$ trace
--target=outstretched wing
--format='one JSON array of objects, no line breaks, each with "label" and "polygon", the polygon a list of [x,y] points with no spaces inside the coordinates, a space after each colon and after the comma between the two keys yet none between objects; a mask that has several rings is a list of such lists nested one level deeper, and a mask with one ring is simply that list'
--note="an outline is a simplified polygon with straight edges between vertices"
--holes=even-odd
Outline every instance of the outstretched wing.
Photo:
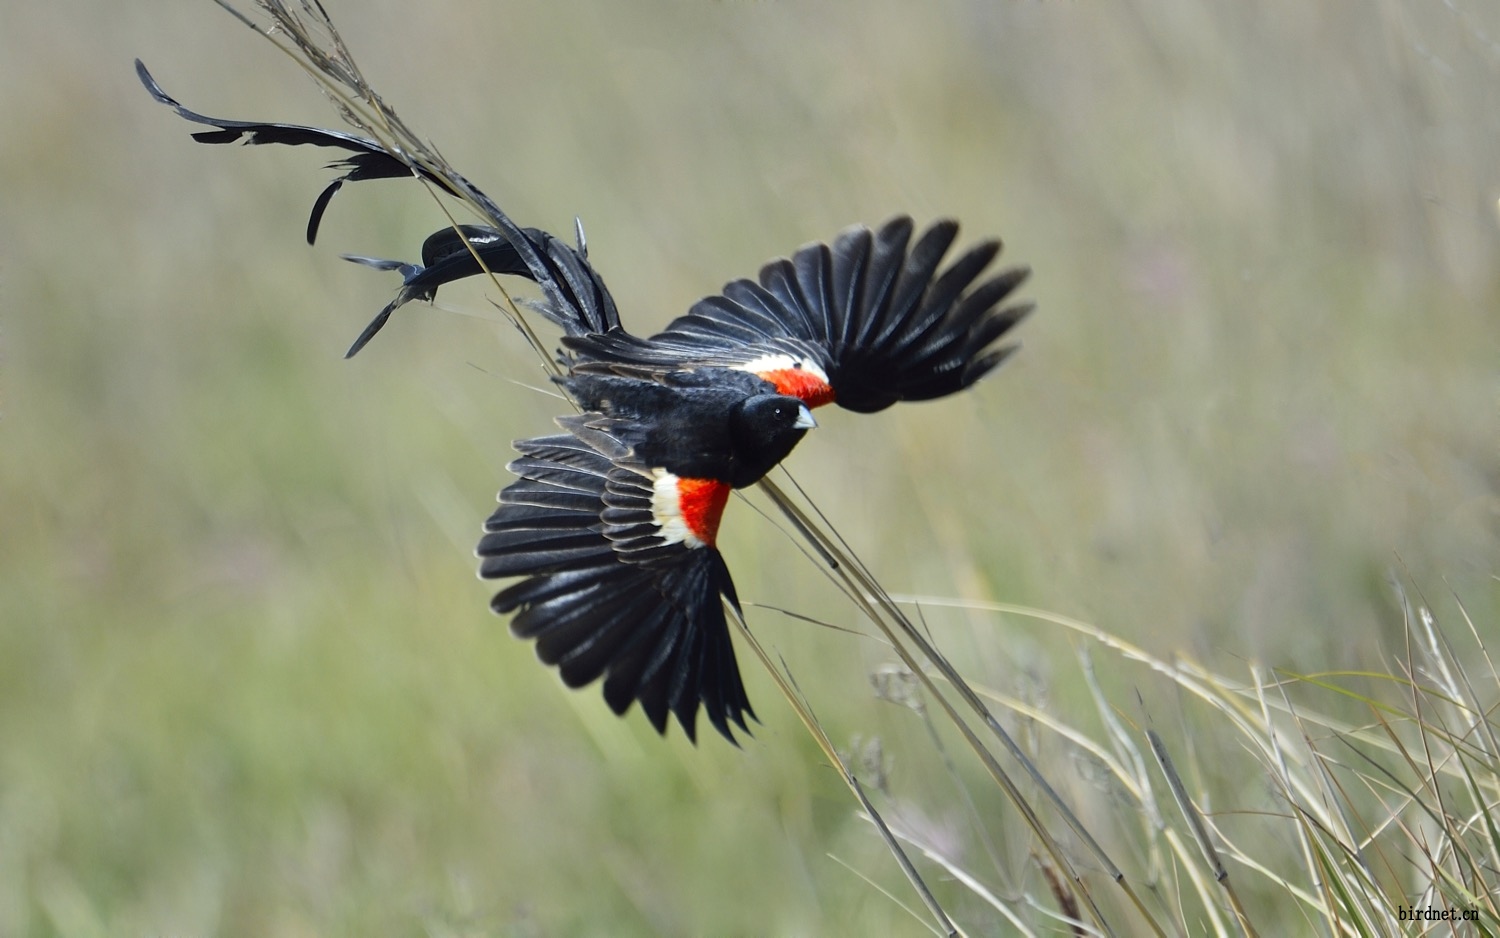
[{"label": "outstretched wing", "polygon": [[491,607],[500,614],[515,613],[510,626],[516,636],[535,640],[539,659],[558,668],[566,685],[579,688],[602,677],[605,700],[618,715],[638,701],[657,732],[665,732],[669,712],[692,739],[700,705],[715,728],[733,743],[732,723],[748,733],[745,716],[754,717],[740,677],[721,597],[738,606],[730,574],[711,541],[729,486],[697,485],[632,461],[628,446],[606,430],[571,419],[562,422],[573,433],[517,442],[521,456],[509,466],[521,478],[504,489],[478,548],[481,578],[524,577],[495,596]]},{"label": "outstretched wing", "polygon": [[1031,308],[1030,304],[1001,305],[1030,274],[1026,268],[1009,268],[986,280],[979,278],[1001,250],[999,241],[982,241],[939,273],[939,266],[959,231],[956,221],[938,221],[912,243],[913,221],[901,215],[875,231],[859,225],[846,230],[830,244],[813,244],[762,268],[758,281],[743,279],[728,284],[721,295],[703,299],[659,334],[643,340],[621,332],[570,337],[564,343],[580,355],[580,372],[655,373],[699,365],[737,368],[755,373],[814,406],[832,401],[857,412],[875,412],[901,400],[916,401],[941,397],[966,388],[1001,363],[1014,347],[993,347]]},{"label": "outstretched wing", "polygon": [[[449,228],[430,237],[424,247],[424,261],[435,243],[448,263],[405,298],[401,296],[381,312],[350,349],[346,358],[359,351],[400,305],[452,280],[489,270],[525,275],[541,287],[547,302],[541,311],[570,334],[602,332],[619,327],[618,311],[599,274],[589,264],[581,242],[576,249],[543,230],[519,227],[490,199],[440,159],[421,160],[392,151],[377,140],[344,132],[284,123],[240,121],[206,116],[186,108],[163,90],[139,59],[135,63],[138,77],[152,97],[188,121],[216,128],[191,134],[197,141],[212,144],[261,144],[310,145],[344,150],[353,154],[330,165],[346,171],[326,187],[314,203],[307,229],[307,242],[314,243],[323,216],[332,198],[347,181],[420,176],[449,194],[470,201],[490,225],[462,227],[464,236]],[[387,270],[418,267],[373,259],[361,261]],[[497,238],[506,244],[505,250],[493,247]],[[503,268],[480,266],[493,260]],[[458,257],[459,251],[469,255],[467,262]],[[473,254],[465,242],[474,244]],[[412,285],[404,283],[402,294]]]}]

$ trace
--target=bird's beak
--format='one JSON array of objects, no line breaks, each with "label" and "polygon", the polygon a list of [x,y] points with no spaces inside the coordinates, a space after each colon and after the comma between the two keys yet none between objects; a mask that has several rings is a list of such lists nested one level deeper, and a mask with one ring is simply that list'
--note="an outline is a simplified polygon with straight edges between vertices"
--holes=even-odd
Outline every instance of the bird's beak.
[{"label": "bird's beak", "polygon": [[810,411],[805,404],[800,404],[798,417],[794,425],[795,428],[804,430],[816,428],[817,424]]}]

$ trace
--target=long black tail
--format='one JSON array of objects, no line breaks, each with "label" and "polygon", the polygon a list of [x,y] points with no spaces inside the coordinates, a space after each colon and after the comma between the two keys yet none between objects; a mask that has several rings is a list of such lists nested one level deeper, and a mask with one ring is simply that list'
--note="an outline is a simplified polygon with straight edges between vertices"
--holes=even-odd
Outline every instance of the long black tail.
[{"label": "long black tail", "polygon": [[[188,121],[216,128],[191,134],[197,141],[210,144],[308,145],[345,150],[353,154],[330,165],[344,171],[315,199],[306,232],[308,243],[314,243],[326,208],[345,182],[418,176],[476,207],[490,225],[444,229],[426,239],[421,267],[362,257],[360,262],[382,269],[400,269],[407,278],[395,301],[380,312],[346,355],[354,355],[383,326],[395,309],[415,298],[430,298],[439,285],[485,272],[518,274],[536,282],[544,293],[543,313],[571,335],[599,334],[620,328],[618,311],[599,274],[589,264],[581,243],[576,249],[541,229],[518,227],[493,201],[435,155],[422,160],[392,151],[375,139],[339,131],[283,123],[240,121],[207,116],[188,109],[166,93],[139,59],[135,63],[138,77],[152,97]],[[465,239],[475,246],[477,259],[464,244]]]},{"label": "long black tail", "polygon": [[[440,229],[424,241],[421,264],[345,254],[344,259],[380,270],[395,270],[403,275],[403,283],[395,298],[379,313],[344,356],[352,357],[383,327],[393,312],[410,301],[431,301],[440,286],[466,278],[490,273],[522,276],[536,283],[537,277],[504,233],[488,226],[464,225]],[[539,228],[519,229],[548,264],[552,278],[569,299],[563,309],[548,301],[535,308],[571,336],[584,336],[621,331],[616,305],[598,273],[588,264],[584,254]]]}]

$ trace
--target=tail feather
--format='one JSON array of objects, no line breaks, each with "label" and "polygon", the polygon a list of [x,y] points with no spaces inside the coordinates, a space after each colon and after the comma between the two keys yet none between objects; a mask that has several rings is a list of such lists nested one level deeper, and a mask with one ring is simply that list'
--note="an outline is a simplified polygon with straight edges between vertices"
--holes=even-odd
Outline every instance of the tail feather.
[{"label": "tail feather", "polygon": [[[351,154],[330,164],[343,172],[322,191],[313,204],[306,233],[308,243],[314,243],[325,211],[346,182],[388,178],[422,177],[446,193],[471,203],[491,225],[462,227],[465,235],[446,229],[426,239],[423,269],[408,277],[396,299],[379,313],[345,356],[356,354],[381,328],[398,307],[414,299],[431,297],[439,285],[487,271],[524,275],[539,285],[546,299],[544,314],[570,335],[600,334],[620,327],[617,308],[602,279],[588,262],[581,239],[577,249],[538,229],[520,228],[484,193],[416,141],[406,140],[412,151],[392,150],[378,140],[345,132],[285,123],[244,121],[212,117],[188,109],[166,93],[139,59],[135,62],[138,78],[152,97],[188,121],[215,129],[192,133],[194,139],[205,144],[306,145],[339,149]],[[482,251],[477,261],[461,240],[471,234],[497,237],[506,246]]]}]

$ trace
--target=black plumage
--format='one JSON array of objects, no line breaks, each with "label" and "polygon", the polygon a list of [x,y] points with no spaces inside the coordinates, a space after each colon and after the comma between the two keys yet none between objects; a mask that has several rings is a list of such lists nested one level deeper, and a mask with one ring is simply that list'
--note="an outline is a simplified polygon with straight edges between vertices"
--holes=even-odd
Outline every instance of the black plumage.
[{"label": "black plumage", "polygon": [[580,408],[612,421],[625,420],[631,428],[627,436],[636,458],[685,478],[713,478],[737,489],[755,483],[790,453],[814,422],[805,404],[797,398],[777,393],[774,385],[752,374],[728,369],[709,368],[692,371],[670,372],[655,380],[610,375],[576,374],[561,382]]},{"label": "black plumage", "polygon": [[1032,309],[1030,305],[1000,306],[1029,274],[1025,268],[1013,268],[975,286],[976,279],[1001,250],[998,240],[980,243],[939,274],[940,261],[958,233],[955,221],[938,221],[908,249],[914,224],[902,215],[873,231],[860,225],[846,230],[831,244],[813,244],[763,267],[757,280],[731,281],[720,295],[703,299],[661,332],[643,340],[620,331],[566,337],[563,343],[581,357],[577,370],[648,375],[689,362],[730,368],[764,356],[782,355],[820,367],[842,408],[872,413],[899,401],[929,400],[965,389],[997,366],[1015,347],[990,347]]},{"label": "black plumage", "polygon": [[347,181],[418,176],[477,208],[485,223],[444,228],[424,240],[419,264],[345,254],[350,261],[401,274],[403,284],[346,353],[353,356],[408,302],[433,299],[441,286],[474,275],[514,275],[534,281],[544,294],[538,310],[563,330],[560,383],[582,413],[558,420],[565,433],[516,443],[520,456],[508,468],[519,477],[504,489],[477,548],[482,578],[519,580],[497,592],[491,605],[572,688],[602,679],[605,700],[619,714],[637,701],[658,732],[673,714],[691,738],[700,706],[714,727],[731,741],[753,713],[738,672],[723,603],[739,609],[732,580],[714,541],[730,490],[753,484],[790,453],[813,423],[808,409],[833,402],[858,413],[942,397],[972,386],[1015,350],[997,344],[1032,307],[1007,303],[1029,272],[1023,267],[985,274],[1001,250],[998,240],[980,242],[943,267],[959,226],[940,220],[914,239],[912,219],[900,215],[874,230],[859,225],[762,267],[757,279],[734,280],[650,338],[625,332],[613,297],[589,260],[580,225],[572,246],[541,229],[519,227],[489,198],[440,160],[419,161],[364,136],[296,125],[226,120],[191,112],[166,94],[138,61],[137,73],[151,95],[187,120],[215,128],[192,134],[203,143],[318,145],[351,153],[331,165],[343,172],[316,198],[306,231],[311,243],[332,198]]}]

